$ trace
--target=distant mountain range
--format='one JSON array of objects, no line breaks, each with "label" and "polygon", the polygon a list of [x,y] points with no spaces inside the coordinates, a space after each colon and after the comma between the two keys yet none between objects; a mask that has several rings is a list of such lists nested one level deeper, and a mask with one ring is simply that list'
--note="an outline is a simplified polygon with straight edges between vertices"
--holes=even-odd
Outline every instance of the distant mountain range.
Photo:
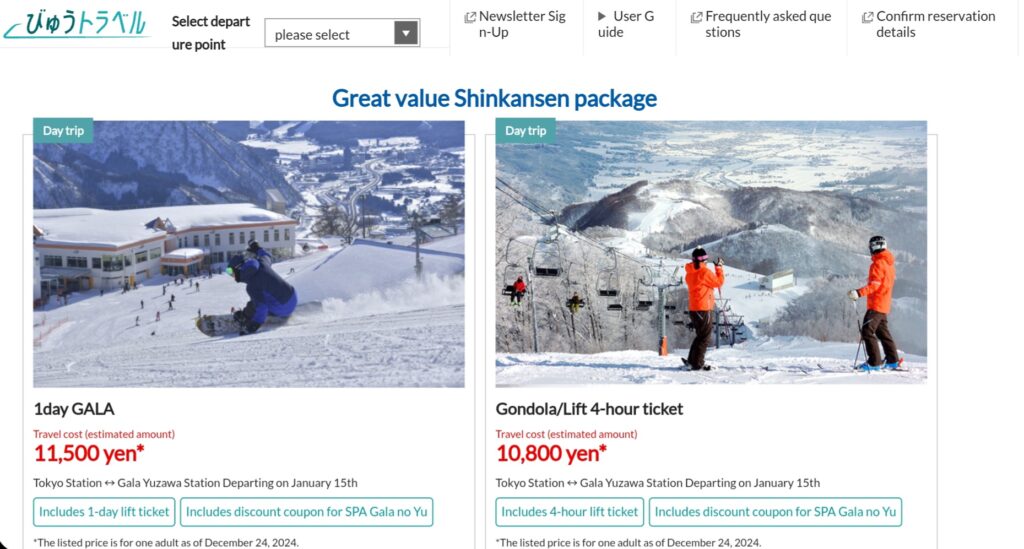
[{"label": "distant mountain range", "polygon": [[300,196],[274,165],[275,152],[247,147],[217,130],[214,124],[205,122],[98,122],[94,126],[94,142],[90,144],[37,144],[34,148],[34,208],[89,207],[120,209],[166,205],[249,202],[259,205],[265,204],[267,190],[277,188],[289,203],[299,202]]},{"label": "distant mountain range", "polygon": [[559,221],[577,231],[592,232],[600,238],[619,237],[640,242],[655,253],[682,258],[695,246],[702,245],[713,256],[722,255],[732,266],[764,274],[791,268],[800,276],[865,275],[868,263],[867,242],[872,235],[885,235],[901,264],[900,286],[907,290],[906,295],[922,296],[926,282],[926,215],[911,212],[874,200],[837,192],[815,191],[809,192],[775,188],[722,189],[685,181],[653,183],[642,181],[594,202],[572,205],[562,210]]}]

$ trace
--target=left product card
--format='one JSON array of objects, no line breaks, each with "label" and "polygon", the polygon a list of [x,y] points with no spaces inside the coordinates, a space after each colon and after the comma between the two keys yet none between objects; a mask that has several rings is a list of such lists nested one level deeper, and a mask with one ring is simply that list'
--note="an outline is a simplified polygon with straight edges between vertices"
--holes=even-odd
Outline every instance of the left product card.
[{"label": "left product card", "polygon": [[470,546],[474,481],[463,472],[472,466],[472,395],[466,389],[465,241],[467,180],[472,168],[463,122],[442,121],[103,121],[39,118],[25,147],[25,217],[26,313],[33,329],[26,331],[24,462],[25,547],[203,547]]}]

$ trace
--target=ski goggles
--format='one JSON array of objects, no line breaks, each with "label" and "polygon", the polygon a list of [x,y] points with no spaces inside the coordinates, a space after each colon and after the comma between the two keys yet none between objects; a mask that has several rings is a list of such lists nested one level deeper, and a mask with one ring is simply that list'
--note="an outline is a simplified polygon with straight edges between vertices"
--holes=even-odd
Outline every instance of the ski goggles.
[{"label": "ski goggles", "polygon": [[700,261],[706,261],[708,258],[707,254],[702,256],[698,256],[694,258],[695,260]]}]

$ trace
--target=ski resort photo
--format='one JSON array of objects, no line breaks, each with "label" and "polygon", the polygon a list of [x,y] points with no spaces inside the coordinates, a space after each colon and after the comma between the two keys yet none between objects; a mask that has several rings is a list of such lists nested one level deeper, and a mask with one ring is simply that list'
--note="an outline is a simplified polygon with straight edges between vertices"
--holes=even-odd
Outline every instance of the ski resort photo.
[{"label": "ski resort photo", "polygon": [[464,129],[462,122],[96,122],[92,144],[34,144],[32,244],[33,366],[35,387],[463,387],[465,366]]},{"label": "ski resort photo", "polygon": [[928,378],[928,214],[927,125],[919,122],[558,122],[554,144],[497,144],[495,275],[496,379],[498,386],[629,384],[783,383],[804,384],[842,383],[923,384]]}]

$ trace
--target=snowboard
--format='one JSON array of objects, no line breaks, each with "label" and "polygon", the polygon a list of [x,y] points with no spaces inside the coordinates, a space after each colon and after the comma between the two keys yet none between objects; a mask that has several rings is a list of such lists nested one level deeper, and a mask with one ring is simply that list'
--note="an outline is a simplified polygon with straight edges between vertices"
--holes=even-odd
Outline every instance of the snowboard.
[{"label": "snowboard", "polygon": [[[234,314],[223,314],[219,315],[204,315],[196,319],[196,328],[207,336],[214,337],[229,335],[239,335],[242,329],[242,325],[234,319]],[[289,319],[272,316],[268,316],[266,321],[256,333],[258,333],[270,328],[284,324]]]},{"label": "snowboard", "polygon": [[[229,335],[238,335],[243,327],[234,319],[233,313],[215,315],[204,315],[196,319],[196,328],[207,336],[214,337]],[[298,305],[292,315],[286,318],[274,316],[268,316],[265,322],[256,333],[260,333],[268,329],[280,326],[301,315],[309,315],[322,312],[324,306],[319,302],[306,302]]]}]

